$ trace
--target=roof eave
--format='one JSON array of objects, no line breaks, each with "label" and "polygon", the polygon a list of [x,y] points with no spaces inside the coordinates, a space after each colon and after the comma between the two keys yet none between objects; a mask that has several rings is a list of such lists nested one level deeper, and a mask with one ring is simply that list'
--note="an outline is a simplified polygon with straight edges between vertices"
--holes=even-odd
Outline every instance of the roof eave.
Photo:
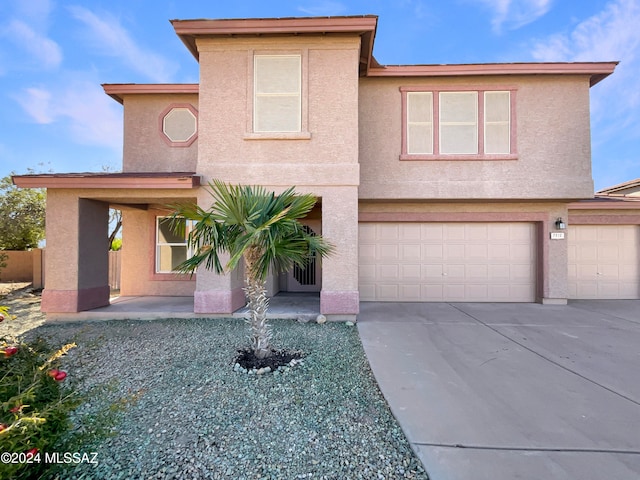
[{"label": "roof eave", "polygon": [[462,64],[410,65],[394,65],[371,68],[368,75],[374,77],[410,77],[421,76],[428,77],[451,76],[478,76],[501,75],[589,75],[591,87],[614,72],[615,68],[619,62],[613,62],[576,62],[512,63]]},{"label": "roof eave", "polygon": [[171,23],[176,33],[195,58],[199,61],[199,55],[196,43],[196,37],[215,37],[281,35],[328,34],[332,33],[357,34],[361,36],[363,43],[362,54],[366,59],[366,69],[369,68],[378,16],[374,15],[362,15],[360,16],[268,18],[243,19],[189,20],[172,20]]},{"label": "roof eave", "polygon": [[13,175],[12,180],[15,185],[21,188],[79,189],[192,189],[200,186],[200,176],[188,171],[187,173],[128,173],[106,174],[84,173],[47,174]]},{"label": "roof eave", "polygon": [[122,105],[124,100],[124,95],[155,94],[199,94],[199,84],[102,84],[104,92]]}]

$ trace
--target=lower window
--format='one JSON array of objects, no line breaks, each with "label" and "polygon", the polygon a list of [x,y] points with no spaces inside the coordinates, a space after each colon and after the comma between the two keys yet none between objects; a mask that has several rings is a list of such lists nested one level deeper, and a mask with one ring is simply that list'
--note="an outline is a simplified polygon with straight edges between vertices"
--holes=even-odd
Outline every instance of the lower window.
[{"label": "lower window", "polygon": [[[184,219],[176,219],[169,217],[156,217],[156,252],[155,273],[174,273],[175,268],[191,256],[191,252],[187,242],[188,235],[193,226],[193,221]],[[176,226],[181,227],[176,230]]]}]

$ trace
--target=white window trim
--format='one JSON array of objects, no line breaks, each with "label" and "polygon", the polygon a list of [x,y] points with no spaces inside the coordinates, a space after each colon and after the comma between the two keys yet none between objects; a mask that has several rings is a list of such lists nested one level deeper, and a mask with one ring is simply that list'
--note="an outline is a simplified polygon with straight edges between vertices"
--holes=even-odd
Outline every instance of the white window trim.
[{"label": "white window trim", "polygon": [[[308,74],[308,48],[294,50],[248,50],[248,63],[247,104],[247,113],[246,132],[244,135],[244,140],[310,140],[311,134],[308,130],[308,96],[307,92]],[[255,58],[261,56],[300,56],[300,130],[295,132],[256,132],[254,128],[255,97]]]},{"label": "white window trim", "polygon": [[[518,160],[517,144],[516,101],[517,88],[513,86],[495,85],[463,86],[435,85],[433,86],[410,86],[400,87],[402,102],[402,114],[401,125],[402,131],[400,160],[414,161],[433,160]],[[439,116],[440,108],[440,92],[465,92],[473,91],[478,93],[478,110],[477,114],[478,130],[478,154],[440,154],[440,140],[439,136],[440,128]],[[484,104],[485,98],[485,92],[501,92],[508,91],[510,95],[510,129],[509,142],[510,152],[505,154],[488,154],[484,152],[485,134]],[[433,137],[432,142],[433,153],[408,153],[408,94],[413,92],[429,92],[433,93],[432,133]]]},{"label": "white window trim", "polygon": [[186,252],[187,258],[192,257],[193,252],[187,241],[188,235],[192,227],[189,226],[189,222],[188,220],[185,232],[185,241],[180,243],[173,242],[167,243],[160,243],[159,232],[159,226],[162,219],[171,218],[168,216],[164,216],[160,215],[155,217],[155,241],[154,264],[154,274],[176,274],[176,272],[172,270],[160,270],[159,259],[159,246],[185,246],[187,251]]}]

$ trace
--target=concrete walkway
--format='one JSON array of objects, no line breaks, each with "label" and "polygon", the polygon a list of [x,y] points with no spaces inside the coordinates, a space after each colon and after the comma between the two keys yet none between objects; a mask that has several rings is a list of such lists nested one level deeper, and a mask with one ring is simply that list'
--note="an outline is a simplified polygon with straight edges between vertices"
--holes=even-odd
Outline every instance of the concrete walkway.
[{"label": "concrete walkway", "polygon": [[[81,321],[122,319],[135,320],[149,320],[165,318],[226,318],[230,317],[243,318],[247,317],[247,308],[245,307],[239,309],[232,314],[194,314],[194,296],[122,296],[111,298],[110,305],[83,312],[73,313],[47,313],[47,321]],[[309,320],[315,319],[320,312],[320,298],[318,293],[281,292],[269,299],[269,308],[267,317],[273,319],[297,319],[302,317]]]},{"label": "concrete walkway", "polygon": [[358,326],[365,350],[382,392],[433,480],[542,480],[640,479],[640,301],[576,301],[567,306],[545,306],[534,304],[428,304],[362,303]]}]

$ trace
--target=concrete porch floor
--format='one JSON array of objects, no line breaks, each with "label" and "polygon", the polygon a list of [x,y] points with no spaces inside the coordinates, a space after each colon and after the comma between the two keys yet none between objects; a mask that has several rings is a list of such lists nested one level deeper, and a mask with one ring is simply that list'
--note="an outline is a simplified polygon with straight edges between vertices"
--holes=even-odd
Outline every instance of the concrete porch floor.
[{"label": "concrete porch floor", "polygon": [[[131,319],[148,320],[162,318],[246,318],[247,310],[245,306],[231,314],[197,314],[193,312],[195,299],[191,296],[120,296],[111,298],[111,305],[87,311],[75,313],[47,313],[47,321],[75,321],[121,319]],[[267,318],[295,319],[303,316],[313,320],[320,312],[320,300],[319,293],[307,293],[281,292],[270,298]]]}]

